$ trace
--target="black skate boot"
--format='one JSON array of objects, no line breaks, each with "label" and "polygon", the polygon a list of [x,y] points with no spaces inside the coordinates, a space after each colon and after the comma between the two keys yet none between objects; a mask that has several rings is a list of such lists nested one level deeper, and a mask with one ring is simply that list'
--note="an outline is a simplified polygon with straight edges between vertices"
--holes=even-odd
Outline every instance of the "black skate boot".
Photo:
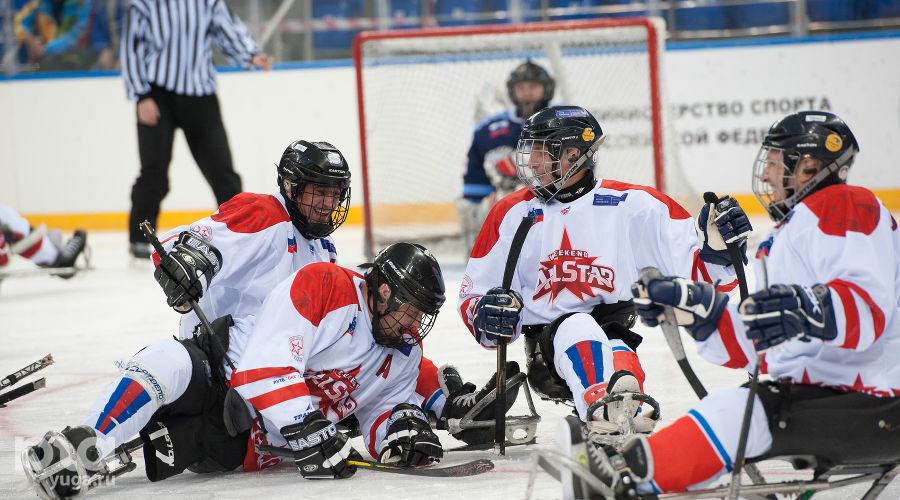
[{"label": "black skate boot", "polygon": [[[67,241],[65,245],[60,248],[59,253],[55,261],[44,267],[55,268],[73,268],[79,255],[84,251],[86,244],[86,231],[82,229],[78,229],[74,233],[72,237]],[[75,275],[74,270],[69,272],[61,272],[55,275],[67,280]]]},{"label": "black skate boot", "polygon": [[90,486],[91,480],[101,466],[99,452],[96,446],[97,435],[94,429],[87,426],[67,427],[61,432],[48,431],[39,443],[26,449],[22,456],[22,464],[29,482],[41,498],[55,500],[75,497],[85,492]]},{"label": "black skate boot", "polygon": [[648,481],[653,478],[653,468],[652,457],[645,436],[634,436],[622,446],[621,452],[609,445],[599,445],[588,440],[586,426],[573,414],[560,421],[557,431],[557,442],[560,455],[567,458],[560,469],[560,478],[563,488],[563,498],[586,499],[639,499],[637,484]]},{"label": "black skate boot", "polygon": [[[447,396],[447,401],[437,424],[438,429],[447,430],[456,438],[471,446],[489,444],[494,442],[494,427],[495,417],[494,403],[496,396],[496,374],[492,376],[481,390],[476,391],[475,385],[471,383],[464,383],[455,367],[445,365],[439,369],[439,381],[442,389]],[[518,364],[513,360],[506,363],[506,411],[512,407],[517,397],[520,386],[524,383],[525,377],[520,373]]]}]

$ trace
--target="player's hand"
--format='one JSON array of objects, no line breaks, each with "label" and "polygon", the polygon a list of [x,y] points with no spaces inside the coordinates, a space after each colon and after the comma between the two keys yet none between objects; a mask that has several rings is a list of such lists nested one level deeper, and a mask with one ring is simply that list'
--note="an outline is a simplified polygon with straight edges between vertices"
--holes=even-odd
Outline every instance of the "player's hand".
[{"label": "player's hand", "polygon": [[361,456],[351,445],[346,435],[338,431],[334,423],[326,419],[321,411],[317,409],[305,417],[302,422],[283,427],[280,431],[294,452],[294,460],[304,478],[315,479],[342,479],[351,477],[356,471],[355,467],[347,464],[347,460],[362,460]]},{"label": "player's hand", "polygon": [[521,295],[513,290],[508,290],[501,287],[496,287],[491,289],[479,300],[474,309],[473,329],[479,342],[486,340],[494,342],[504,339],[508,342],[514,340],[517,334],[516,330],[520,317],[520,312],[523,302]]},{"label": "player's hand", "polygon": [[273,66],[272,60],[267,54],[263,53],[257,53],[252,55],[251,62],[252,65],[265,71],[271,70]]},{"label": "player's hand", "polygon": [[439,460],[443,455],[443,450],[438,438],[433,432],[422,409],[409,403],[403,403],[395,406],[386,423],[387,427],[386,435],[380,446],[379,461],[406,466],[426,465]]},{"label": "player's hand", "polygon": [[675,312],[675,321],[682,326],[698,341],[706,340],[716,328],[718,320],[728,301],[728,295],[717,291],[713,285],[703,282],[697,282],[677,277],[651,278],[646,285],[640,280],[632,284],[632,293],[636,311],[644,323],[650,326],[657,326],[664,311],[663,306],[672,306]]},{"label": "player's hand", "polygon": [[718,199],[715,204],[707,203],[701,209],[696,221],[697,229],[702,239],[702,246],[698,256],[705,262],[726,266],[732,264],[726,244],[735,244],[740,250],[744,263],[749,262],[746,256],[747,240],[752,231],[752,227],[746,214],[734,198],[727,195]]},{"label": "player's hand", "polygon": [[148,126],[153,126],[157,125],[160,116],[160,112],[157,104],[152,97],[147,97],[137,102],[137,116],[139,123]]},{"label": "player's hand", "polygon": [[814,337],[824,340],[833,340],[837,335],[836,323],[829,288],[820,284],[811,288],[807,286],[777,284],[752,294],[742,302],[740,309],[743,315],[743,321],[747,328],[746,334],[748,338],[755,341],[756,351],[761,352],[787,341],[795,339],[810,341],[809,337]]},{"label": "player's hand", "polygon": [[160,261],[154,272],[154,277],[162,288],[167,298],[167,304],[183,314],[191,310],[189,301],[198,299],[203,296],[211,281],[221,268],[222,259],[221,252],[199,235],[190,231],[186,231],[181,233],[176,243],[168,256]]}]

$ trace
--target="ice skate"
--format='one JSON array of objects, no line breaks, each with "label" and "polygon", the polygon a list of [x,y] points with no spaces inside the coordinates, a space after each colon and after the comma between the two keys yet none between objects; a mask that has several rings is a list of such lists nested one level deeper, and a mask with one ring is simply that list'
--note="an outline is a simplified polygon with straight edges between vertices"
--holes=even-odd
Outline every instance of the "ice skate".
[{"label": "ice skate", "polygon": [[[588,404],[587,413],[587,428],[590,441],[600,444],[620,444],[626,436],[637,433],[644,434],[652,432],[660,417],[659,405],[656,400],[642,392],[637,379],[629,370],[619,370],[612,375],[607,384],[597,384],[586,389],[583,397]],[[647,407],[642,407],[642,403],[647,403]]]},{"label": "ice skate", "polygon": [[[476,391],[475,385],[471,383],[464,383],[455,367],[445,365],[439,369],[439,382],[443,391],[447,396],[447,402],[437,425],[438,429],[447,430],[456,438],[471,446],[486,445],[494,443],[494,436],[496,385],[496,374],[491,377],[482,389]],[[539,418],[534,410],[530,395],[526,386],[525,390],[531,415],[524,417],[507,417],[507,438],[513,445],[532,441],[536,430],[536,423]],[[509,360],[506,366],[506,407],[507,413],[516,400],[520,388],[525,382],[525,375],[519,371],[518,363]]]},{"label": "ice skate", "polygon": [[82,229],[78,229],[68,241],[63,245],[58,243],[59,253],[56,259],[53,263],[42,266],[48,269],[53,274],[64,279],[68,279],[74,276],[78,271],[76,268],[76,262],[80,256],[85,252],[86,246],[86,231]]}]

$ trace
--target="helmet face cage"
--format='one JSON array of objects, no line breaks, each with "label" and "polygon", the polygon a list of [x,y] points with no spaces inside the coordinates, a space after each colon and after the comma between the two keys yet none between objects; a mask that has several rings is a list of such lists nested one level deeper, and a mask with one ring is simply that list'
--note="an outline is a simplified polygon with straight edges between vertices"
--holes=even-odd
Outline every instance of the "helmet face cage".
[{"label": "helmet face cage", "polygon": [[[810,194],[830,185],[844,183],[859,147],[852,133],[843,121],[831,112],[806,111],[789,115],[776,123],[769,129],[754,163],[753,178],[753,192],[775,223],[783,221],[794,207]],[[807,158],[817,161],[817,170],[813,175],[797,171]]]},{"label": "helmet face cage", "polygon": [[[397,243],[382,251],[376,258],[371,269],[366,275],[366,282],[373,297],[373,337],[376,343],[388,347],[406,347],[419,344],[432,328],[440,308],[445,299],[443,278],[437,261],[422,246],[406,243]],[[389,297],[385,300],[378,291],[382,284],[387,284],[391,291]],[[382,312],[378,310],[379,303],[386,306]]]},{"label": "helmet face cage", "polygon": [[286,149],[278,166],[278,178],[280,191],[285,198],[287,209],[293,223],[305,238],[314,239],[326,237],[346,221],[350,203],[350,172],[345,160],[339,151],[327,142],[312,143],[300,140],[293,143]]},{"label": "helmet face cage", "polygon": [[563,178],[559,161],[561,148],[561,142],[556,140],[536,139],[520,139],[517,146],[516,157],[517,174],[520,180],[539,198],[545,201],[551,200],[572,174],[574,169],[570,169]]}]

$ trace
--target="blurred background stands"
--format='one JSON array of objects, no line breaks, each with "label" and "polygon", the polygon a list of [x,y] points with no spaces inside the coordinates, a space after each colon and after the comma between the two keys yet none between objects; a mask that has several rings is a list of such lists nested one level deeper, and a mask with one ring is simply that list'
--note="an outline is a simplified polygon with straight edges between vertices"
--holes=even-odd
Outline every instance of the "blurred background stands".
[{"label": "blurred background stands", "polygon": [[[248,26],[265,50],[279,63],[350,58],[353,39],[361,30],[395,30],[434,27],[594,18],[656,15],[667,20],[668,40],[708,40],[749,37],[786,36],[900,28],[900,0],[485,0],[229,0],[229,6]],[[9,75],[42,71],[114,71],[118,69],[117,61],[120,32],[129,0],[0,0],[0,73]]]}]

